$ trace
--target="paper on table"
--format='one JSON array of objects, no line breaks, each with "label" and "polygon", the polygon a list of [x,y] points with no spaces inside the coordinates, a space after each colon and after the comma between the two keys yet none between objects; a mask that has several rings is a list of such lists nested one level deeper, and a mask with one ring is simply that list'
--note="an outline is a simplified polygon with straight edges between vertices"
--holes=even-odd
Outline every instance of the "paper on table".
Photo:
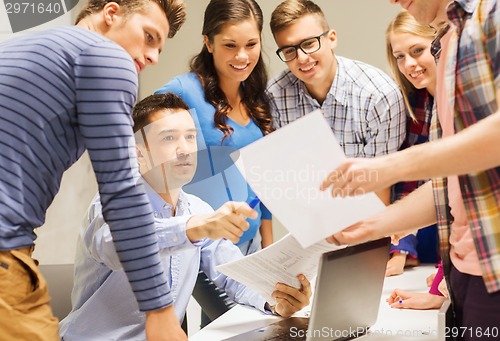
[{"label": "paper on table", "polygon": [[297,288],[299,288],[300,284],[296,276],[303,273],[310,281],[317,273],[317,269],[321,254],[330,251],[339,249],[345,247],[330,244],[323,240],[307,248],[303,248],[290,233],[280,240],[264,249],[235,261],[217,266],[217,270],[261,294],[270,304],[274,304],[275,300],[271,295],[274,290],[277,282],[281,282]]},{"label": "paper on table", "polygon": [[[319,187],[325,177],[345,159],[344,153],[323,116],[321,111],[317,110],[231,154],[236,165],[251,187],[265,205],[300,243],[303,247],[307,247],[340,230],[383,210],[385,206],[374,193],[344,198],[332,197],[330,191],[320,192]],[[373,177],[377,174],[366,174]]]}]

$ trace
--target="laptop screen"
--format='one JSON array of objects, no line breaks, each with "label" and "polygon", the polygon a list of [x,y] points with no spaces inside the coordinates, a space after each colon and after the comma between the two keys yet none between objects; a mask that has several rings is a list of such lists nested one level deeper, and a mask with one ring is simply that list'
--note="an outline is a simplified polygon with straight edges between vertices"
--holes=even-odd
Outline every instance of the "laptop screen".
[{"label": "laptop screen", "polygon": [[230,338],[225,340],[284,340],[288,339],[313,341],[324,340],[350,340],[364,335],[370,327],[376,322],[385,275],[386,264],[389,257],[390,245],[390,237],[382,239],[348,247],[323,254],[320,262],[309,323],[298,317],[292,317]]},{"label": "laptop screen", "polygon": [[353,246],[323,254],[320,263],[311,313],[311,319],[307,333],[307,341],[352,339],[365,334],[369,328],[376,322],[385,275],[385,271],[390,249],[390,237]]}]

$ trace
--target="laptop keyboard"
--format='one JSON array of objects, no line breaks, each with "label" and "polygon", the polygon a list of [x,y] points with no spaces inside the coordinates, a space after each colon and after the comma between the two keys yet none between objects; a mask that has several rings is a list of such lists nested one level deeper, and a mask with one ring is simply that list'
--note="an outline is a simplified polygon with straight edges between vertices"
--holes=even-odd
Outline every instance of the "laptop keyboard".
[{"label": "laptop keyboard", "polygon": [[[295,341],[306,340],[305,336],[303,338],[298,336],[295,334],[297,336],[292,337],[289,329],[284,329],[282,330],[277,330],[275,334],[270,336],[259,339],[259,341],[283,340],[286,341]],[[305,335],[306,331],[308,329],[303,329],[301,334],[299,335]]]},{"label": "laptop keyboard", "polygon": [[[252,341],[285,340],[298,341],[307,339],[305,336],[309,320],[308,318],[294,317],[290,318],[284,319],[261,328],[260,328],[226,339],[226,341]],[[304,336],[303,338],[298,335]]]}]

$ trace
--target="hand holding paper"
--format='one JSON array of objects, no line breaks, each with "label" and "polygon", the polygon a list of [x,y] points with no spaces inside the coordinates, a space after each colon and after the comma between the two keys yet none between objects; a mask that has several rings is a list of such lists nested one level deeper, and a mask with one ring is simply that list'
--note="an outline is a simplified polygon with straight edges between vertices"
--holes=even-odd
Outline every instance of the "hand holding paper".
[{"label": "hand holding paper", "polygon": [[334,197],[328,192],[320,192],[320,185],[330,171],[340,165],[345,158],[343,151],[335,138],[322,113],[318,110],[235,152],[231,155],[236,165],[259,198],[266,206],[284,225],[303,247],[307,247],[359,221],[383,210],[384,205],[375,194],[371,193],[354,197]]},{"label": "hand holding paper", "polygon": [[238,260],[218,266],[217,270],[260,293],[269,303],[274,304],[276,300],[271,295],[275,289],[276,283],[281,282],[296,288],[301,287],[296,275],[303,274],[310,280],[316,276],[320,257],[322,253],[342,248],[338,246],[330,244],[323,240],[305,249],[302,247],[292,235],[288,234],[280,240],[268,247],[256,253],[244,257]]}]

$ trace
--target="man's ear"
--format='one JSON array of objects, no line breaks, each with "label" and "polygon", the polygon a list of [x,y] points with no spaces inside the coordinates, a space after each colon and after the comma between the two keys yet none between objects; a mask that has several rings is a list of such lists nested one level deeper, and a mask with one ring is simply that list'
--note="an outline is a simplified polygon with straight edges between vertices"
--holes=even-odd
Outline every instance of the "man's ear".
[{"label": "man's ear", "polygon": [[332,50],[337,47],[337,41],[336,32],[334,29],[330,29],[330,31],[326,34],[325,38],[328,40],[330,47],[331,51]]},{"label": "man's ear", "polygon": [[136,147],[137,161],[139,165],[141,174],[143,174],[150,170],[149,159],[147,155],[147,151],[144,145],[140,144],[136,144]]},{"label": "man's ear", "polygon": [[203,38],[204,43],[209,53],[213,53],[213,48],[207,35],[204,35]]},{"label": "man's ear", "polygon": [[115,2],[109,2],[104,6],[103,11],[103,17],[105,22],[107,26],[111,26],[116,20],[117,18],[117,14],[120,10],[120,5],[119,5]]}]

